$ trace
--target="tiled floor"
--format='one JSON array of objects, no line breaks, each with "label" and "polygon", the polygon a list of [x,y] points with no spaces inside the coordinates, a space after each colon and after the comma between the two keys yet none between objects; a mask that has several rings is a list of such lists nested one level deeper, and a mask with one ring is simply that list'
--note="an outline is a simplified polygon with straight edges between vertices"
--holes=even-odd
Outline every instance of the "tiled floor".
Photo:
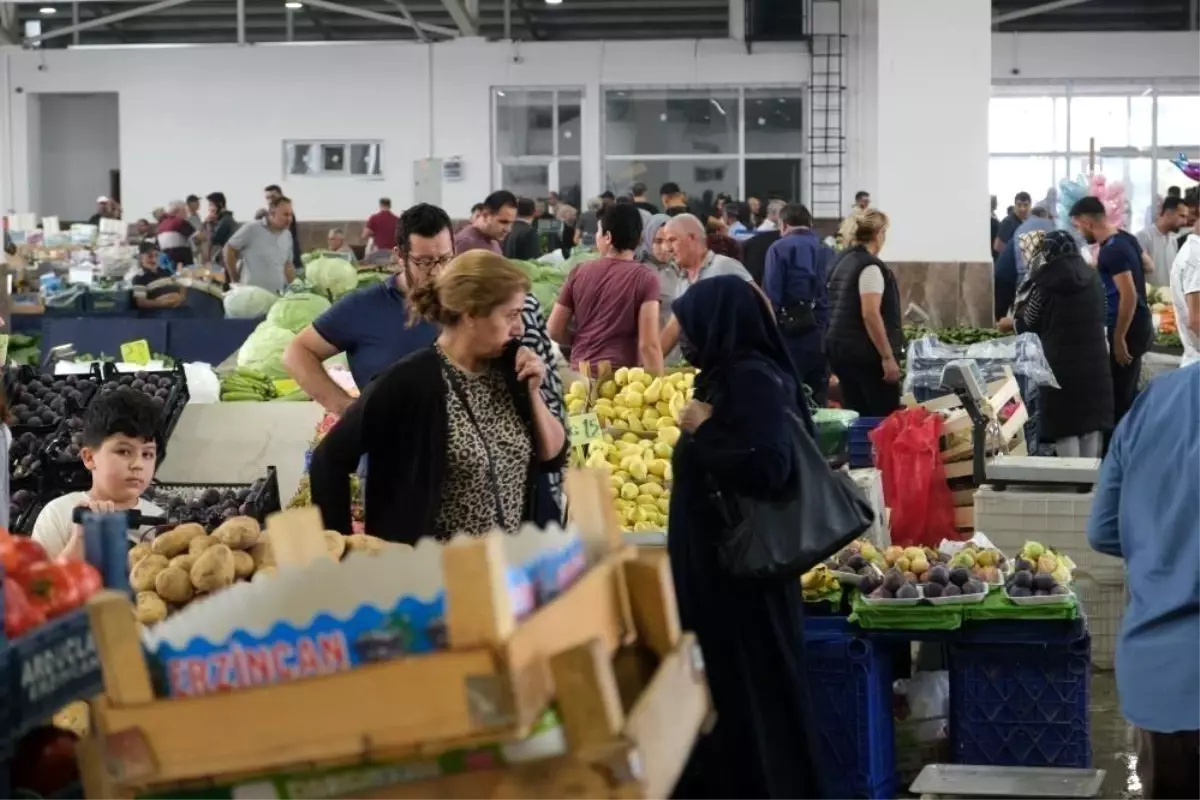
[{"label": "tiled floor", "polygon": [[1131,729],[1120,714],[1113,672],[1093,672],[1091,687],[1091,735],[1094,767],[1107,770],[1100,798],[1142,798],[1141,784],[1136,772],[1136,762]]}]

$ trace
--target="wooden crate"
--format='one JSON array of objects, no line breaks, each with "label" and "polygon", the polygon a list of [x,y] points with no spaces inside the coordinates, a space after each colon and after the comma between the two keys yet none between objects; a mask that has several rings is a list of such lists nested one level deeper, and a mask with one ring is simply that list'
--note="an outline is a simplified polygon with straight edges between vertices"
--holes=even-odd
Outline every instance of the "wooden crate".
[{"label": "wooden crate", "polygon": [[[127,597],[114,593],[99,594],[88,606],[105,680],[105,695],[94,701],[94,742],[80,749],[108,766],[84,765],[90,780],[89,796],[127,796],[134,790],[235,783],[238,777],[321,766],[394,760],[524,737],[555,698],[573,747],[562,769],[586,767],[602,776],[616,773],[593,765],[610,763],[615,754],[635,753],[644,767],[618,782],[622,796],[656,795],[668,776],[672,786],[685,755],[659,753],[661,744],[684,735],[662,733],[677,712],[663,713],[661,695],[674,707],[682,693],[693,706],[701,694],[707,714],[707,691],[701,668],[693,667],[689,680],[680,664],[691,662],[694,645],[681,637],[668,563],[621,545],[602,475],[569,475],[573,509],[588,545],[599,557],[569,589],[522,621],[515,620],[504,584],[505,565],[500,539],[489,537],[445,549],[448,650],[392,660],[322,677],[190,698],[155,698]],[[636,706],[623,718],[610,714],[602,747],[591,714],[572,698],[576,694],[595,696],[612,672],[612,658],[636,640],[662,660],[657,674],[644,688],[645,711]],[[586,649],[591,677],[563,684],[574,673],[562,664],[583,664]],[[474,777],[462,791],[479,797],[485,786]],[[520,785],[532,791],[532,777],[522,777]],[[524,769],[504,773],[525,776]]]},{"label": "wooden crate", "polygon": [[[931,411],[947,411],[952,412],[943,419],[942,429],[943,437],[970,432],[973,424],[959,397],[955,394],[944,395],[919,404],[911,393],[904,397],[904,404],[909,407],[920,406]],[[1021,400],[1019,386],[1011,370],[1006,370],[1005,378],[987,384],[988,400],[986,412],[993,417],[1013,399]],[[1028,418],[1028,411],[1023,402],[1010,418],[1001,424],[1002,439],[1008,447],[1009,452],[1013,452],[1013,448],[1024,441],[1023,430]],[[971,473],[970,460],[973,454],[973,443],[969,440],[958,442],[942,449],[943,462],[966,461],[964,476]],[[958,473],[964,467],[957,467],[954,476],[947,472],[947,477],[959,477]]]}]

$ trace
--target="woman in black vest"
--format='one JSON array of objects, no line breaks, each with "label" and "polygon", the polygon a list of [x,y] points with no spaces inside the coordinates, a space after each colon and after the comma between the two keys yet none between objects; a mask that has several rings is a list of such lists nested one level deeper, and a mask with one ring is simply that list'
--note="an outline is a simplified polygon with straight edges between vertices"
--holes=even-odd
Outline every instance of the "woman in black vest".
[{"label": "woman in black vest", "polygon": [[829,324],[826,339],[826,350],[832,370],[840,384],[844,408],[856,411],[863,417],[886,417],[900,406],[900,372],[898,361],[904,347],[898,283],[891,269],[877,257],[886,239],[889,221],[884,213],[871,209],[847,218],[840,231],[847,248],[831,271],[828,284]]},{"label": "woman in black vest", "polygon": [[1019,244],[1030,252],[1028,278],[1019,295],[1014,317],[1000,320],[1000,330],[1035,333],[1040,337],[1045,355],[1060,388],[1040,387],[1040,439],[1054,441],[1060,457],[1101,457],[1104,436],[1114,425],[1114,405],[1105,328],[1105,292],[1099,274],[1082,259],[1073,235],[1064,231],[1024,233]]}]

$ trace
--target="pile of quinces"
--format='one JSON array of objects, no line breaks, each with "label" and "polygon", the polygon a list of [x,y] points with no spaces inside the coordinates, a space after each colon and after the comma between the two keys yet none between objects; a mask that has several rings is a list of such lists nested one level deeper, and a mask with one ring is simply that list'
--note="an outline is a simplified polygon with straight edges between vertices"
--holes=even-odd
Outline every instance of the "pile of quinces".
[{"label": "pile of quinces", "polygon": [[568,414],[576,414],[594,411],[602,427],[622,432],[653,433],[677,427],[676,421],[679,413],[691,397],[695,373],[691,371],[680,371],[662,376],[652,376],[640,367],[618,369],[608,378],[600,381],[593,404],[588,407],[589,391],[582,381],[574,383],[568,388],[567,403]]}]

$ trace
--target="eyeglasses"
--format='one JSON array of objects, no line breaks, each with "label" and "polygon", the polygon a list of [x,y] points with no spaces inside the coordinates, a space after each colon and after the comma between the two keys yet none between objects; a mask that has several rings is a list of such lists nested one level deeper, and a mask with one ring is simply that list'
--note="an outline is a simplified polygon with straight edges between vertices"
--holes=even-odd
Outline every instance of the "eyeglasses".
[{"label": "eyeglasses", "polygon": [[406,259],[408,264],[417,269],[422,271],[429,272],[449,264],[454,258],[454,254],[447,254],[442,256],[433,258],[415,258],[409,257]]}]

